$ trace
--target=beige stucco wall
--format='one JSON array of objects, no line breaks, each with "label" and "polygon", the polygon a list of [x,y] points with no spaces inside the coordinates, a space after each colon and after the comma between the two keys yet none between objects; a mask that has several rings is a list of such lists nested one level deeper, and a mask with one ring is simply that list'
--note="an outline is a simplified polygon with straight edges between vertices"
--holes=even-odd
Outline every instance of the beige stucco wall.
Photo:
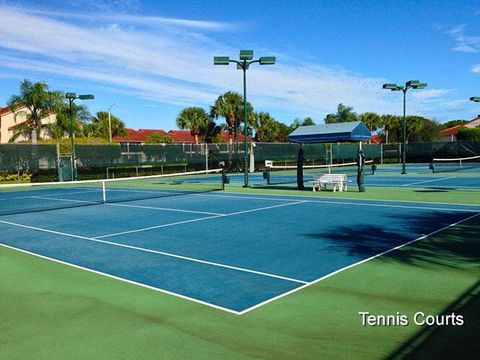
[{"label": "beige stucco wall", "polygon": [[464,125],[466,126],[464,127],[473,128],[480,126],[480,117],[477,118],[471,121]]},{"label": "beige stucco wall", "polygon": [[[10,111],[1,115],[0,120],[0,143],[7,143],[13,135],[14,129],[10,129],[11,127],[26,121],[26,117],[28,110],[27,108],[20,108],[14,113]],[[42,120],[42,124],[55,123],[56,121],[56,114],[51,114],[43,119]],[[40,136],[42,140],[49,137],[44,131]],[[24,141],[28,139],[22,137],[18,137],[17,141]]]}]

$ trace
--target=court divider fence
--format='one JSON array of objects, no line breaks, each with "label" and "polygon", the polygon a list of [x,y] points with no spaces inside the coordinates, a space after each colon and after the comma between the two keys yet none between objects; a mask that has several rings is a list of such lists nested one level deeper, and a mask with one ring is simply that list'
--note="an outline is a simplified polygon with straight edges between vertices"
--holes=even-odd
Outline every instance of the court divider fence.
[{"label": "court divider fence", "polygon": [[[206,170],[224,165],[228,171],[243,171],[244,147],[240,144],[157,144],[117,143],[115,144],[89,145],[76,145],[76,163],[80,179],[105,178],[145,175],[193,170]],[[14,174],[19,177],[24,173],[33,174],[32,181],[57,181],[63,165],[68,162],[70,154],[62,153],[61,148],[58,144],[9,144],[0,144],[0,176],[7,174]],[[428,163],[434,158],[453,158],[480,155],[480,141],[458,141],[456,142],[421,143],[407,144],[407,162]],[[336,144],[303,144],[305,164],[309,165],[342,163],[354,161],[357,155],[358,143],[340,143]],[[300,145],[291,143],[250,143],[250,152],[257,171],[264,169],[265,160],[270,160],[279,165],[290,165],[295,164]],[[373,159],[377,164],[388,163],[397,163],[401,161],[401,144],[363,144],[363,151],[367,159]]]}]

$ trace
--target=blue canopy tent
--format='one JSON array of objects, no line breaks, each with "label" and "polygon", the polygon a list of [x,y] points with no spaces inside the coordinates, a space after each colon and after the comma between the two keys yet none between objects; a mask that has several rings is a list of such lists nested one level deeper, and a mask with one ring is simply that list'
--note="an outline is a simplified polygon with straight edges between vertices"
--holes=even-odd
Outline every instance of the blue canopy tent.
[{"label": "blue canopy tent", "polygon": [[302,126],[299,127],[288,136],[289,141],[291,142],[303,144],[310,143],[325,143],[340,142],[367,141],[371,139],[371,132],[362,122],[358,121],[356,122],[352,122],[338,123],[322,125]]},{"label": "blue canopy tent", "polygon": [[[367,126],[359,121],[354,122],[348,122],[320,125],[304,126],[300,126],[289,135],[288,138],[290,142],[302,144],[317,143],[350,142],[360,142],[359,150],[359,154],[361,157],[361,141],[369,141],[371,138],[371,133]],[[303,150],[301,146],[299,151],[297,163],[297,184],[299,189],[303,191]]]}]

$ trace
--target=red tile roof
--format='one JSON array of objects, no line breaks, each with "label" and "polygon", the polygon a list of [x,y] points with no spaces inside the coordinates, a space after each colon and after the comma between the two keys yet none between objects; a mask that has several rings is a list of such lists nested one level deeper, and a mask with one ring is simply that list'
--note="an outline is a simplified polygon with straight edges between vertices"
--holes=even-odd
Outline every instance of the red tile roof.
[{"label": "red tile roof", "polygon": [[[174,143],[195,143],[194,137],[189,130],[171,130],[167,132],[163,130],[147,129],[141,129],[137,130],[129,128],[127,128],[127,137],[120,137],[118,136],[114,137],[114,141],[121,142],[143,142],[153,133],[157,132],[163,135],[167,135],[171,137]],[[220,137],[224,142],[228,142],[228,132],[221,132]],[[244,139],[243,134],[238,134],[238,141],[243,143]]]},{"label": "red tile roof", "polygon": [[371,136],[371,143],[374,144],[381,144],[382,142],[382,136],[377,134],[375,134]]},{"label": "red tile roof", "polygon": [[162,135],[168,135],[165,131],[161,130],[149,129],[142,129],[134,130],[136,129],[127,128],[127,136],[125,137],[115,136],[112,140],[119,142],[145,142],[145,141],[148,137],[154,133],[158,133]]},{"label": "red tile roof", "polygon": [[445,137],[449,136],[456,135],[461,128],[466,127],[463,125],[458,125],[453,127],[445,129],[441,131],[441,135]]},{"label": "red tile roof", "polygon": [[172,130],[168,131],[168,136],[171,136],[173,142],[178,143],[195,143],[195,140],[193,135],[191,135],[190,131],[186,130]]},{"label": "red tile roof", "polygon": [[2,115],[9,114],[7,113],[11,112],[10,108],[7,107],[3,108],[0,107],[0,116]]}]

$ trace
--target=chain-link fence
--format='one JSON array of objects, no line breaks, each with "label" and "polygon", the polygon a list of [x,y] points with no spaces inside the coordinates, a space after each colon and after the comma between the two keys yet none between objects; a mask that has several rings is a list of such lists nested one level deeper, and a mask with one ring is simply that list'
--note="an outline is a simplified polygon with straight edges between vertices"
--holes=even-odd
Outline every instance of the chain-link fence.
[{"label": "chain-link fence", "polygon": [[[89,174],[96,174],[95,177],[105,177],[112,174],[134,172],[134,175],[143,173],[209,169],[224,166],[231,171],[243,171],[245,152],[244,144],[152,144],[123,143],[119,144],[89,145],[75,145],[76,162],[79,178],[84,178]],[[60,146],[53,144],[0,144],[0,171],[18,174],[25,173],[47,173],[56,177],[61,169],[60,163],[65,154],[60,154]],[[407,144],[407,162],[431,162],[433,158],[456,158],[480,155],[480,142],[468,141]],[[248,162],[254,161],[254,170],[263,170],[267,159],[278,165],[288,165],[296,163],[300,145],[291,143],[257,143],[248,145]],[[359,144],[355,143],[339,143],[335,144],[303,144],[304,164],[330,164],[350,162],[356,158]],[[402,144],[364,144],[362,148],[367,159],[371,159],[378,163],[401,162]]]}]

